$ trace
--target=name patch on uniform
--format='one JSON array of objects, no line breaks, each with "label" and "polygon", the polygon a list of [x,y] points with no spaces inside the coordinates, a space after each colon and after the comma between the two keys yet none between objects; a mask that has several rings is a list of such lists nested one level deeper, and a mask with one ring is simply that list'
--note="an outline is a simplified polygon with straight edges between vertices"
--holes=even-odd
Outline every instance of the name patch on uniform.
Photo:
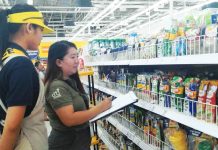
[{"label": "name patch on uniform", "polygon": [[62,97],[61,96],[59,88],[58,88],[52,93],[52,97],[55,99]]}]

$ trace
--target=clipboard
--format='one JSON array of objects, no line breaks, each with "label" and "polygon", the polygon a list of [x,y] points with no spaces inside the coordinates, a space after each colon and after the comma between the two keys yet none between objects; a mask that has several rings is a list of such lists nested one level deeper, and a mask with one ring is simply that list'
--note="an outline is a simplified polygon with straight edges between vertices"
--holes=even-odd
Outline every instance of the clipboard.
[{"label": "clipboard", "polygon": [[92,123],[98,120],[108,116],[128,106],[138,101],[136,100],[138,99],[134,93],[134,92],[131,91],[126,94],[118,97],[112,101],[112,105],[111,108],[103,112],[95,117],[88,122]]}]

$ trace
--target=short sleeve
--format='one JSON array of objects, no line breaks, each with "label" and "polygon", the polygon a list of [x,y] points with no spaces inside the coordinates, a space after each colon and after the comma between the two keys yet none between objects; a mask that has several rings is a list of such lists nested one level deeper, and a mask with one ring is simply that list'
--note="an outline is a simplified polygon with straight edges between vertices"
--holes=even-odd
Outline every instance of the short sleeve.
[{"label": "short sleeve", "polygon": [[49,90],[49,94],[47,99],[51,106],[54,110],[60,108],[64,106],[71,105],[73,105],[72,100],[73,98],[70,93],[68,89],[67,91],[67,88],[62,85],[58,84],[51,84]]},{"label": "short sleeve", "polygon": [[11,72],[8,79],[9,79],[9,83],[8,92],[6,98],[7,101],[6,102],[8,107],[13,106],[33,106],[34,104],[34,96],[33,91],[34,93],[33,84],[34,68],[34,67],[31,62],[31,61],[26,58],[22,57],[18,58],[19,63],[17,63],[12,69],[11,67]]}]

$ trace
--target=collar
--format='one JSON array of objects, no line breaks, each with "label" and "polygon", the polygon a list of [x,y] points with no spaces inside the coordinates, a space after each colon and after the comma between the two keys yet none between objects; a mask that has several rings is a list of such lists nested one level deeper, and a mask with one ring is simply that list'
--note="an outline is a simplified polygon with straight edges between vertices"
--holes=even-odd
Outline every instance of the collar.
[{"label": "collar", "polygon": [[22,54],[23,52],[25,56],[26,55],[29,59],[30,57],[25,49],[16,43],[11,42],[9,48],[18,50],[22,52]]}]

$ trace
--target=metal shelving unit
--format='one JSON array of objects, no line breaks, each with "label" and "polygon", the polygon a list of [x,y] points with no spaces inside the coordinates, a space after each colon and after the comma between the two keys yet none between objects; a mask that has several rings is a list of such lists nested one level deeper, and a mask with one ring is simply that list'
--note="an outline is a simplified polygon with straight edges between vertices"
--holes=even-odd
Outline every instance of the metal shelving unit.
[{"label": "metal shelving unit", "polygon": [[165,143],[159,139],[153,136],[148,133],[146,133],[141,129],[138,127],[133,123],[129,121],[120,115],[119,114],[115,114],[106,119],[121,132],[125,135],[132,141],[137,145],[143,150],[148,150],[152,149],[159,150],[165,149],[166,150],[170,150],[170,146],[166,143]]},{"label": "metal shelving unit", "polygon": [[[162,96],[161,94],[157,93],[145,92],[141,92],[138,90],[131,87],[128,87],[120,85],[116,83],[111,83],[105,82],[98,80],[96,80],[96,84],[95,88],[101,91],[109,94],[114,96],[118,96],[123,94],[127,92],[128,91],[134,91],[137,96],[138,96],[139,100],[138,102],[133,105],[135,105],[142,108],[150,111],[160,115],[164,117],[168,118],[185,125],[193,128],[200,131],[212,136],[218,138],[218,120],[211,121],[212,117],[211,115],[206,117],[206,116],[200,113],[199,114],[198,116],[192,116],[189,111],[184,112],[180,112],[174,107],[165,107],[163,103],[159,103],[157,95]],[[193,101],[185,99],[177,98],[177,101],[181,101],[188,102],[188,106],[187,110],[189,110],[189,106],[193,105],[198,105],[202,106],[204,105],[207,107],[211,108],[211,111],[215,109],[217,114],[218,110],[218,106],[207,104],[200,103],[196,101]],[[87,84],[87,82],[83,81],[84,84]],[[174,100],[175,102],[175,97]]]},{"label": "metal shelving unit", "polygon": [[[157,53],[152,52],[155,46],[156,47],[160,45],[158,44],[145,46],[137,49],[132,49],[131,47],[128,49],[124,51],[116,52],[107,54],[103,54],[98,56],[86,56],[86,65],[89,66],[94,66],[125,65],[130,65],[134,66],[141,65],[178,65],[189,64],[187,65],[196,64],[218,64],[218,39],[217,37],[195,36],[197,37],[192,37],[191,41],[188,37],[186,40],[186,46],[185,51],[181,54],[177,54],[177,52],[173,50],[170,54],[158,55]],[[171,44],[174,45],[176,44],[176,41],[172,41]]]},{"label": "metal shelving unit", "polygon": [[103,129],[99,124],[98,127],[98,135],[100,138],[104,143],[104,145],[105,143],[107,147],[111,149],[109,150],[120,150],[116,147],[117,146],[113,144],[117,142],[113,139],[114,138],[110,136],[105,129]]}]

